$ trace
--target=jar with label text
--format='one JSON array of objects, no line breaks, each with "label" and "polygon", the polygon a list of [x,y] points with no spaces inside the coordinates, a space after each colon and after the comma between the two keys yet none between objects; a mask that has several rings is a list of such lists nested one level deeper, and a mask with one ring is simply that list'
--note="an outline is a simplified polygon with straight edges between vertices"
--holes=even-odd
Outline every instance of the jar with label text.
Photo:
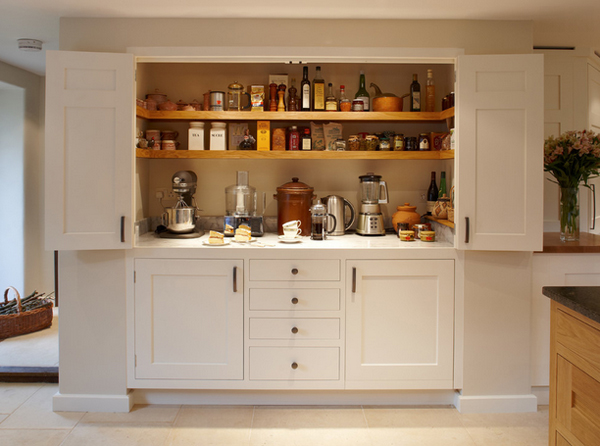
[{"label": "jar with label text", "polygon": [[430,150],[429,137],[430,136],[426,133],[421,133],[419,136],[418,149],[421,151],[426,151]]},{"label": "jar with label text", "polygon": [[204,122],[189,122],[190,127],[188,131],[188,150],[204,150]]},{"label": "jar with label text", "polygon": [[402,134],[396,134],[393,139],[393,150],[396,151],[403,151],[405,150],[404,141],[404,135]]},{"label": "jar with label text", "polygon": [[224,122],[212,122],[211,126],[210,135],[210,150],[226,150],[227,146],[226,139],[226,128],[227,124]]},{"label": "jar with label text", "polygon": [[391,145],[390,138],[386,136],[383,136],[379,138],[379,150],[382,151],[390,151],[391,149]]}]

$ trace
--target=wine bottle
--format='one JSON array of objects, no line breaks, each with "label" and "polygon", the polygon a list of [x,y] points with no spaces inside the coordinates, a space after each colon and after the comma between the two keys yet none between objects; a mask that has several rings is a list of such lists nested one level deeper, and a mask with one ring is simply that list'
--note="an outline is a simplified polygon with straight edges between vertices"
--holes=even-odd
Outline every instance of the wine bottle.
[{"label": "wine bottle", "polygon": [[317,65],[315,77],[313,81],[313,105],[312,109],[315,111],[321,111],[325,110],[325,85],[324,80],[321,76],[321,67]]},{"label": "wine bottle", "polygon": [[421,98],[420,85],[418,82],[418,75],[413,73],[413,81],[410,86],[410,112],[421,112]]},{"label": "wine bottle", "polygon": [[338,105],[337,100],[333,92],[333,88],[332,83],[328,83],[328,92],[325,103],[325,110],[328,111],[337,111],[338,109]]},{"label": "wine bottle", "polygon": [[438,197],[443,197],[443,195],[447,195],[446,176],[445,170],[441,172],[440,186],[439,190]]},{"label": "wine bottle", "polygon": [[303,78],[301,84],[301,111],[311,111],[311,84],[308,78],[308,68],[306,65],[303,69]]},{"label": "wine bottle", "polygon": [[370,111],[370,96],[366,88],[366,84],[364,72],[361,69],[360,73],[359,84],[359,89],[356,94],[355,99],[363,101],[364,106],[364,111]]},{"label": "wine bottle", "polygon": [[439,194],[438,188],[436,182],[436,173],[434,170],[431,174],[431,182],[428,189],[427,194],[427,215],[431,215],[434,208],[435,202],[437,201]]},{"label": "wine bottle", "polygon": [[433,77],[433,73],[431,69],[427,70],[426,94],[426,112],[435,112],[435,87]]}]

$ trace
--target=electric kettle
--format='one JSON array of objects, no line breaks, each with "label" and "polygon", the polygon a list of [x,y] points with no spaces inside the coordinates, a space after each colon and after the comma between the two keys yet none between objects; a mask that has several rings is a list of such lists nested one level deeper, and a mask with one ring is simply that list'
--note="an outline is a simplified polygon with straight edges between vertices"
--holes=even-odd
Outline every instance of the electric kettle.
[{"label": "electric kettle", "polygon": [[[335,220],[337,223],[333,232],[328,235],[336,236],[344,235],[346,230],[347,230],[351,227],[355,220],[356,212],[354,206],[346,199],[340,196],[335,195],[331,195],[324,198],[323,201],[327,208],[327,213],[333,215]],[[350,217],[349,222],[346,223],[346,208],[350,208]],[[333,221],[328,221],[328,227],[333,227]],[[333,220],[330,217],[329,220]]]}]

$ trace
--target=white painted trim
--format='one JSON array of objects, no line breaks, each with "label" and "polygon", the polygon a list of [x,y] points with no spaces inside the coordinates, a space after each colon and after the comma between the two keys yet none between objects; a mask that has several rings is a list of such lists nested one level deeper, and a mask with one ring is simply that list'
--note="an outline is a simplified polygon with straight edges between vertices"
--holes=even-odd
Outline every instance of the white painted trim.
[{"label": "white painted trim", "polygon": [[55,412],[129,412],[134,404],[133,394],[130,392],[126,395],[105,395],[83,394],[66,394],[56,393],[53,398],[52,403],[52,410]]},{"label": "white painted trim", "polygon": [[538,405],[549,405],[549,386],[532,386],[532,394],[536,396]]},{"label": "white painted trim", "polygon": [[457,393],[454,404],[458,411],[462,413],[511,413],[536,412],[538,403],[537,397],[533,394],[525,395],[490,395],[464,396]]},{"label": "white painted trim", "polygon": [[278,390],[244,391],[200,390],[146,390],[138,389],[133,392],[133,399],[135,404],[173,404],[196,405],[405,405],[409,406],[420,405],[435,405],[444,406],[453,405],[455,392],[451,390],[415,391],[379,391],[375,390],[363,391],[292,391]]},{"label": "white painted trim", "polygon": [[138,62],[167,62],[190,63],[206,62],[225,63],[277,63],[294,64],[323,63],[327,62],[338,63],[408,63],[453,64],[458,56],[464,54],[464,49],[456,48],[408,48],[386,47],[286,47],[242,47],[238,46],[218,47],[199,47],[127,47],[126,51],[135,55]]}]

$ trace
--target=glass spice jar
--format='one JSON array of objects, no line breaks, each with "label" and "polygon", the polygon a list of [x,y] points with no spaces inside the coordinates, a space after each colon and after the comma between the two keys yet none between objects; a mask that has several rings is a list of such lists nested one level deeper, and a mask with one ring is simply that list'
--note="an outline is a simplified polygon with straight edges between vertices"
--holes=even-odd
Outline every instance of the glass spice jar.
[{"label": "glass spice jar", "polygon": [[358,135],[350,135],[348,139],[348,143],[347,146],[348,150],[353,151],[359,151],[360,149],[360,139]]},{"label": "glass spice jar", "polygon": [[396,134],[393,139],[393,150],[396,151],[404,151],[405,149],[404,135],[402,134]]},{"label": "glass spice jar", "polygon": [[366,143],[366,150],[369,151],[376,151],[379,145],[379,138],[375,135],[367,135],[365,139]]}]

